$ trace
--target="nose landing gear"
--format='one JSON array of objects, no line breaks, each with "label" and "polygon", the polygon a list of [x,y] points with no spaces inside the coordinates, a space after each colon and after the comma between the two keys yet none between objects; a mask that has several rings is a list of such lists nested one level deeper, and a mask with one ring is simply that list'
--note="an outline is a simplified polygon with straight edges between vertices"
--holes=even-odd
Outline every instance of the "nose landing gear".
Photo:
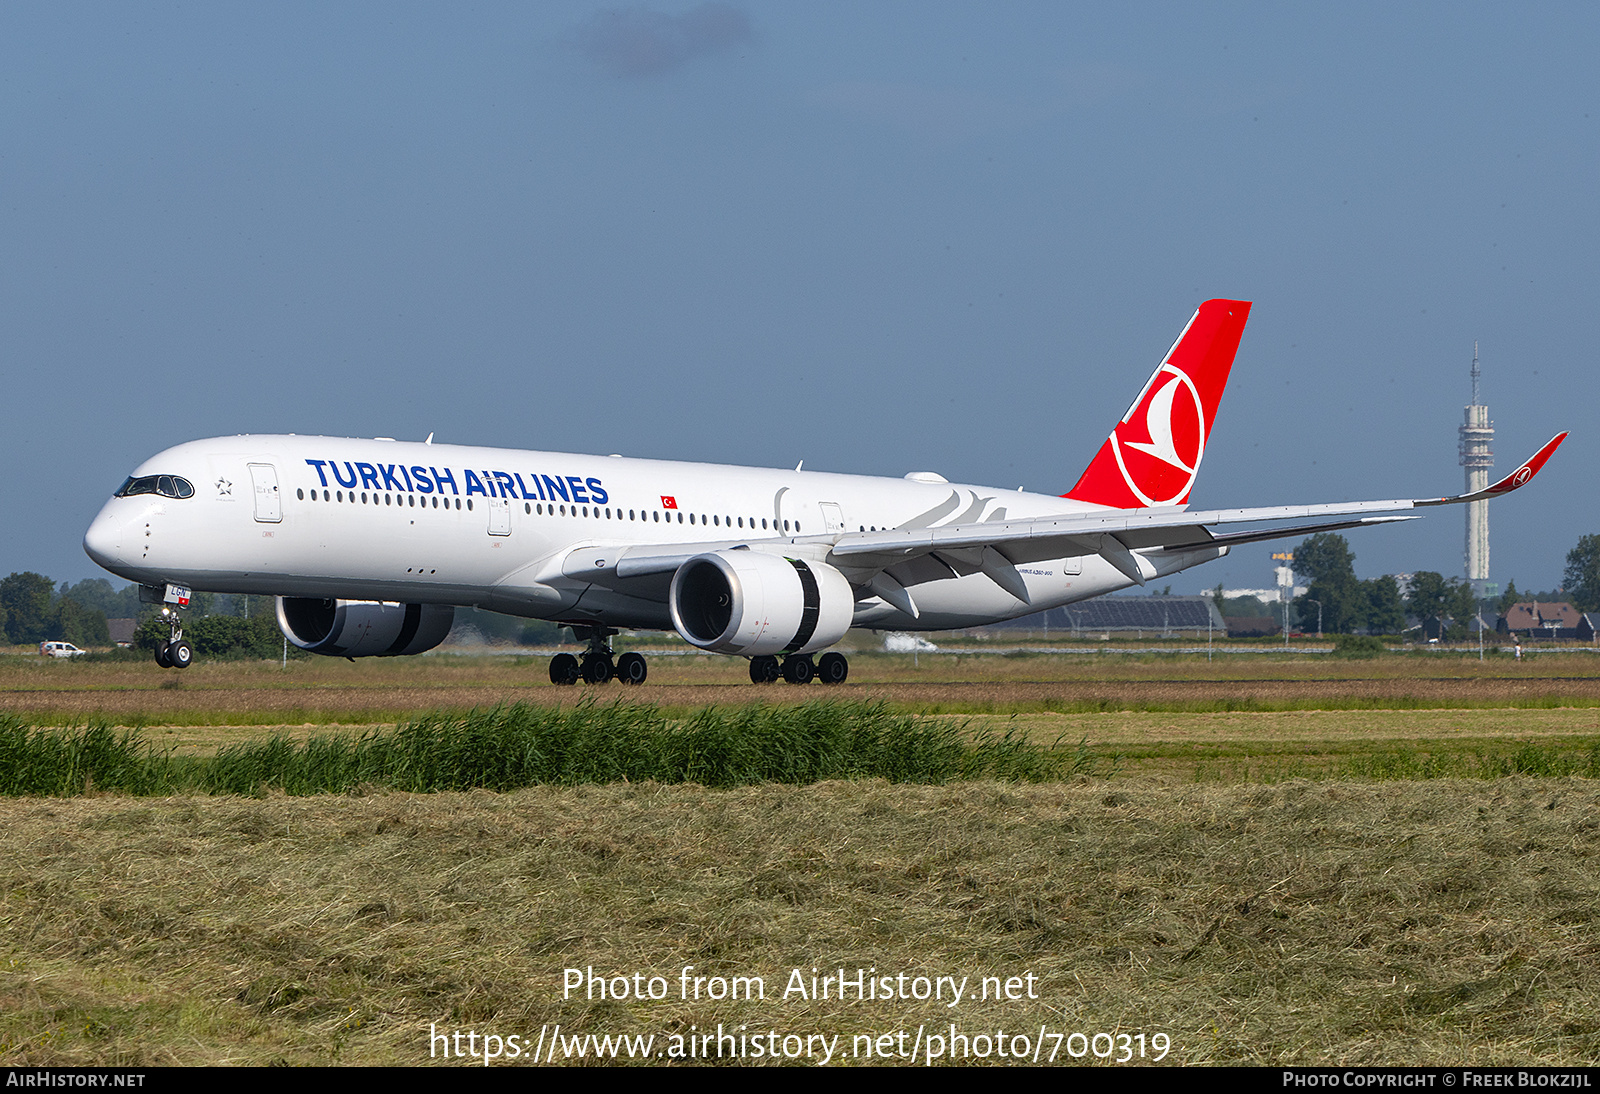
[{"label": "nose landing gear", "polygon": [[155,660],[159,667],[185,669],[193,662],[194,653],[191,646],[183,637],[181,622],[176,611],[170,607],[164,607],[161,613],[169,628],[169,637],[164,640],[158,640],[155,650]]}]

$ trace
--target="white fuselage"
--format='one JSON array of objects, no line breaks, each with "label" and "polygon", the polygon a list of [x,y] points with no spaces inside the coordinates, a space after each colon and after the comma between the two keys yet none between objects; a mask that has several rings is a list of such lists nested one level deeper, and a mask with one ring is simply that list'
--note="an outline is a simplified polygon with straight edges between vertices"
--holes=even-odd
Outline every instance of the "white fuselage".
[{"label": "white fuselage", "polygon": [[[194,496],[182,499],[146,494],[110,499],[84,537],[93,560],[117,575],[149,586],[170,583],[216,592],[478,606],[521,616],[635,628],[672,629],[663,583],[630,588],[586,582],[570,561],[582,551],[673,547],[719,549],[735,545],[822,560],[838,533],[1093,513],[1102,508],[1060,497],[928,481],[376,440],[247,435],[183,443],[144,462],[133,475],[180,475],[194,485]],[[1132,582],[1097,555],[1018,566],[1030,597],[1024,602],[981,572],[916,586],[917,619],[865,591],[855,605],[855,625],[888,629],[941,629],[980,625],[1128,587]],[[1172,573],[1222,553],[1213,548],[1158,561],[1158,573]]]}]

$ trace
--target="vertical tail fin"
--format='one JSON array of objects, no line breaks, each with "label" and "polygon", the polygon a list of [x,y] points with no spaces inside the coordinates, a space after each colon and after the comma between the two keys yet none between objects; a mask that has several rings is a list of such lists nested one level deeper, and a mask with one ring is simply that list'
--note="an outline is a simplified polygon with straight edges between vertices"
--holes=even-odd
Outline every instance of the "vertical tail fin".
[{"label": "vertical tail fin", "polygon": [[1203,303],[1077,482],[1063,497],[1114,508],[1187,505],[1251,305],[1246,301],[1212,300]]}]

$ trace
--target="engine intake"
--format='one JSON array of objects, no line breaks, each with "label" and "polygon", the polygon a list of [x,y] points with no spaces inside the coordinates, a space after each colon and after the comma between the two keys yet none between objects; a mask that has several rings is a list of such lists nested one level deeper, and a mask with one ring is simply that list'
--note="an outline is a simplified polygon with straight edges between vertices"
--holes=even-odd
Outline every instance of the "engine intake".
[{"label": "engine intake", "polygon": [[854,614],[854,596],[846,578],[831,566],[749,550],[725,550],[692,557],[676,571],[671,586],[669,606],[676,630],[686,640],[700,648],[721,653],[754,656],[782,653],[807,654],[835,644],[848,630]]},{"label": "engine intake", "polygon": [[296,646],[311,653],[348,657],[410,655],[430,650],[444,640],[453,623],[454,606],[442,605],[281,597],[277,601],[277,616],[281,631]]}]

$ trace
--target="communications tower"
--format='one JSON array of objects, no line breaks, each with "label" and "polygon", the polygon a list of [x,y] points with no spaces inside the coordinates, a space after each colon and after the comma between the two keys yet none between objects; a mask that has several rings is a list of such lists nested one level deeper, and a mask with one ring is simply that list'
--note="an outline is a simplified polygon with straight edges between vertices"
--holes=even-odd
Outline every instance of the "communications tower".
[{"label": "communications tower", "polygon": [[[1459,427],[1459,443],[1460,463],[1465,470],[1466,491],[1470,493],[1484,490],[1488,484],[1488,471],[1493,465],[1492,443],[1494,431],[1487,407],[1480,401],[1478,345],[1475,341],[1471,372],[1473,402],[1465,407],[1464,424]],[[1474,501],[1466,506],[1465,548],[1464,553],[1465,577],[1479,597],[1487,594],[1486,585],[1489,575],[1489,539],[1488,506],[1486,501]]]}]

